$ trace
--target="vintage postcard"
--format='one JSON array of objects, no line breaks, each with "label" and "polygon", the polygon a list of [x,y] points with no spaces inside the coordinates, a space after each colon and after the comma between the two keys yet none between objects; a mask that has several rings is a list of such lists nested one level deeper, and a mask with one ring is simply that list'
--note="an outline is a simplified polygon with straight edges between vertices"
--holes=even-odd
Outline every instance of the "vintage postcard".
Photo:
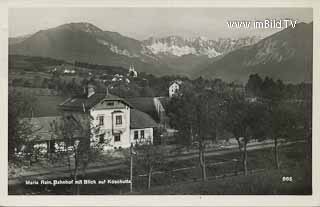
[{"label": "vintage postcard", "polygon": [[315,27],[314,14],[320,12],[311,6],[299,7],[226,7],[138,6],[84,6],[24,7],[14,6],[8,8],[8,68],[7,96],[8,102],[7,163],[7,194],[18,199],[22,194],[30,199],[38,195],[51,196],[71,195],[80,197],[84,196],[109,195],[135,198],[139,201],[139,196],[151,195],[166,200],[166,196],[209,196],[280,196],[310,198],[314,197],[313,148],[314,142],[313,129],[314,31]]}]

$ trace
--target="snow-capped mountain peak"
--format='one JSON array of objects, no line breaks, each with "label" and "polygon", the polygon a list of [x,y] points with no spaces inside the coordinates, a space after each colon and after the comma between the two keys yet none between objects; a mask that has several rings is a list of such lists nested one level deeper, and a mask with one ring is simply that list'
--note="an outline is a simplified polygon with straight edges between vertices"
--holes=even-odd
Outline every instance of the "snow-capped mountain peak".
[{"label": "snow-capped mountain peak", "polygon": [[101,39],[97,39],[97,42],[103,45],[108,47],[112,52],[120,55],[124,55],[130,57],[137,57],[137,55],[132,54],[126,49],[120,49],[118,46],[111,43],[107,41]]},{"label": "snow-capped mountain peak", "polygon": [[165,55],[171,55],[180,57],[184,55],[205,55],[209,57],[210,58],[220,55],[215,49],[209,45],[206,44],[206,39],[204,38],[199,39],[193,38],[186,38],[178,36],[167,36],[169,37],[161,38],[157,39],[152,37],[147,40],[143,42],[147,49],[148,48],[153,54],[158,55],[160,54]]},{"label": "snow-capped mountain peak", "polygon": [[261,38],[253,37],[249,37],[237,39],[236,40],[228,38],[221,38],[217,40],[210,40],[207,38],[202,36],[198,37],[189,37],[171,36],[161,38],[156,38],[152,37],[142,42],[153,54],[157,55],[161,54],[162,55],[171,55],[180,57],[184,55],[191,55],[189,54],[200,56],[208,56],[208,58],[212,58],[229,52],[233,50],[241,47],[250,45],[256,43]]}]

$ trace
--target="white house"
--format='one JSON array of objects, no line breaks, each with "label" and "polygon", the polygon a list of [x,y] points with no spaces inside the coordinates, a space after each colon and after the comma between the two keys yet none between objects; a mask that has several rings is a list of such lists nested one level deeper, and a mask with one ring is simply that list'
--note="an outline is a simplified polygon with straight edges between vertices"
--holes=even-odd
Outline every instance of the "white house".
[{"label": "white house", "polygon": [[73,69],[71,70],[67,69],[64,69],[63,73],[66,74],[74,74],[77,72]]},{"label": "white house", "polygon": [[103,143],[107,141],[110,146],[118,148],[119,147],[129,147],[131,142],[130,138],[130,106],[126,102],[121,100],[118,98],[107,95],[99,101],[95,105],[91,107],[89,112],[92,118],[93,126],[100,128],[98,132],[92,137],[91,141]]},{"label": "white house", "polygon": [[[153,142],[153,129],[159,125],[147,114],[143,112],[133,108],[131,104],[124,99],[113,95],[112,94],[94,93],[94,90],[89,87],[87,96],[83,97],[77,97],[69,99],[61,104],[60,107],[64,113],[75,116],[79,113],[89,113],[90,117],[92,116],[91,125],[94,131],[92,131],[91,142],[98,143],[105,143],[105,149],[114,148],[126,148],[130,147],[131,143],[144,142],[147,138]],[[95,129],[99,128],[99,130]]]},{"label": "white house", "polygon": [[169,87],[169,97],[172,97],[178,94],[179,91],[182,83],[182,81],[178,80],[174,80],[176,81],[173,81]]}]

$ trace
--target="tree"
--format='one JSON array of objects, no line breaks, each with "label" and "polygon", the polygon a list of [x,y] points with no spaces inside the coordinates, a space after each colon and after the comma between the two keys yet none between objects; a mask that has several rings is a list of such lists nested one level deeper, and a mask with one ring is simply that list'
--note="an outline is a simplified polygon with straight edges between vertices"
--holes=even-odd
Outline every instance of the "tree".
[{"label": "tree", "polygon": [[203,181],[206,181],[207,179],[206,167],[205,150],[205,144],[203,138],[200,138],[199,141],[198,146],[199,144],[199,162],[201,170],[202,178]]},{"label": "tree", "polygon": [[170,118],[170,125],[174,128],[178,130],[178,140],[179,144],[182,144],[187,146],[192,144],[195,140],[196,128],[196,119],[195,115],[196,113],[196,109],[195,104],[197,103],[197,99],[196,94],[192,87],[182,88],[182,96],[173,97],[168,104],[168,115]]},{"label": "tree", "polygon": [[280,80],[275,81],[271,78],[267,77],[262,81],[256,73],[255,75],[251,75],[247,84],[246,87],[249,91],[255,91],[260,88],[260,96],[264,98],[264,102],[266,103],[266,107],[265,122],[264,124],[265,128],[264,134],[266,134],[274,140],[274,149],[275,165],[278,170],[280,166],[279,159],[278,141],[278,137],[284,136],[289,129],[290,125],[287,125],[293,121],[292,117],[289,111],[285,107],[281,106],[281,101],[283,103],[286,92],[284,83]]},{"label": "tree", "polygon": [[34,132],[30,123],[25,117],[32,117],[34,107],[36,107],[35,101],[36,101],[35,97],[25,95],[14,90],[9,90],[8,99],[8,151],[9,161],[17,161],[16,152],[21,151],[21,146],[29,146],[30,138]]},{"label": "tree", "polygon": [[277,169],[279,169],[280,165],[279,161],[278,142],[278,137],[284,135],[283,132],[285,132],[287,127],[289,115],[285,110],[285,108],[281,108],[280,106],[281,102],[283,99],[283,92],[284,86],[283,82],[279,79],[276,83],[271,79],[267,77],[264,81],[264,85],[265,89],[263,95],[266,101],[267,105],[267,110],[269,118],[266,126],[268,129],[268,134],[274,141],[274,150],[275,164]]},{"label": "tree", "polygon": [[[93,127],[91,124],[92,117],[87,114],[74,115],[70,114],[64,114],[59,122],[54,122],[50,123],[53,136],[60,139],[60,148],[55,151],[54,155],[59,158],[60,161],[66,158],[68,167],[75,182],[79,175],[83,177],[87,168],[89,163],[95,161],[102,155],[103,147],[109,143],[92,142],[93,132],[98,133],[100,129],[97,127]],[[74,184],[74,194],[79,194],[79,185]]]},{"label": "tree", "polygon": [[166,160],[166,158],[165,160],[167,154],[165,150],[159,146],[154,146],[150,139],[146,139],[146,141],[142,142],[136,144],[133,150],[135,151],[136,157],[136,162],[137,168],[141,168],[142,169],[147,173],[148,177],[148,184],[147,186],[149,190],[151,188],[152,174],[153,172],[156,168],[161,169],[161,165],[162,166],[165,164]]},{"label": "tree", "polygon": [[274,157],[276,170],[280,168],[279,143],[279,138],[288,138],[293,135],[298,127],[298,120],[303,118],[302,117],[298,117],[299,112],[297,107],[293,107],[292,103],[291,105],[285,102],[280,103],[278,102],[274,103],[270,102],[269,101],[267,110],[268,114],[266,127],[268,135],[269,136],[274,140]]},{"label": "tree", "polygon": [[196,136],[198,144],[199,150],[199,164],[201,169],[202,179],[204,181],[206,181],[207,177],[206,170],[205,147],[205,139],[208,135],[209,129],[210,129],[209,116],[209,101],[208,94],[199,94],[198,100],[195,106],[196,108],[196,114],[194,114],[196,118]]},{"label": "tree", "polygon": [[202,174],[202,179],[206,181],[206,173],[205,150],[205,140],[212,139],[210,140],[216,141],[217,133],[220,121],[221,107],[224,95],[222,90],[218,92],[213,90],[208,82],[200,78],[196,80],[195,86],[188,84],[184,84],[181,90],[181,95],[172,98],[168,105],[168,113],[172,126],[179,131],[180,142],[188,146],[194,143],[198,145],[199,153],[199,164]]},{"label": "tree", "polygon": [[254,74],[249,76],[249,79],[245,87],[247,95],[252,96],[261,96],[261,89],[263,82],[262,78],[257,74]]},{"label": "tree", "polygon": [[224,128],[233,134],[238,143],[239,152],[242,154],[242,163],[244,174],[247,175],[247,145],[250,139],[257,138],[261,139],[265,132],[263,127],[264,115],[264,109],[262,104],[256,103],[250,103],[246,101],[244,97],[240,94],[235,93],[226,100],[224,106]]}]

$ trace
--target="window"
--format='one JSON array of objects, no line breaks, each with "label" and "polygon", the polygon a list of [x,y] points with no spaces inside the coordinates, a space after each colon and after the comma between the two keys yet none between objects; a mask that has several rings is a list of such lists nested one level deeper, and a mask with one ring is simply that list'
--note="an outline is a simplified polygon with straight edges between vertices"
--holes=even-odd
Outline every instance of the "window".
[{"label": "window", "polygon": [[115,142],[119,142],[120,140],[120,134],[115,134],[114,136],[114,140]]},{"label": "window", "polygon": [[99,125],[102,126],[104,125],[104,116],[99,116]]},{"label": "window", "polygon": [[144,136],[144,130],[142,130],[141,129],[140,134],[141,139],[142,139],[146,138]]},{"label": "window", "polygon": [[117,115],[116,118],[116,125],[121,125],[122,123],[122,116],[121,115]]},{"label": "window", "polygon": [[99,143],[102,144],[104,143],[104,140],[105,134],[101,134],[100,136],[99,134]]},{"label": "window", "polygon": [[134,139],[137,140],[138,138],[138,131],[134,131]]},{"label": "window", "polygon": [[114,106],[114,102],[107,102],[107,106]]}]

